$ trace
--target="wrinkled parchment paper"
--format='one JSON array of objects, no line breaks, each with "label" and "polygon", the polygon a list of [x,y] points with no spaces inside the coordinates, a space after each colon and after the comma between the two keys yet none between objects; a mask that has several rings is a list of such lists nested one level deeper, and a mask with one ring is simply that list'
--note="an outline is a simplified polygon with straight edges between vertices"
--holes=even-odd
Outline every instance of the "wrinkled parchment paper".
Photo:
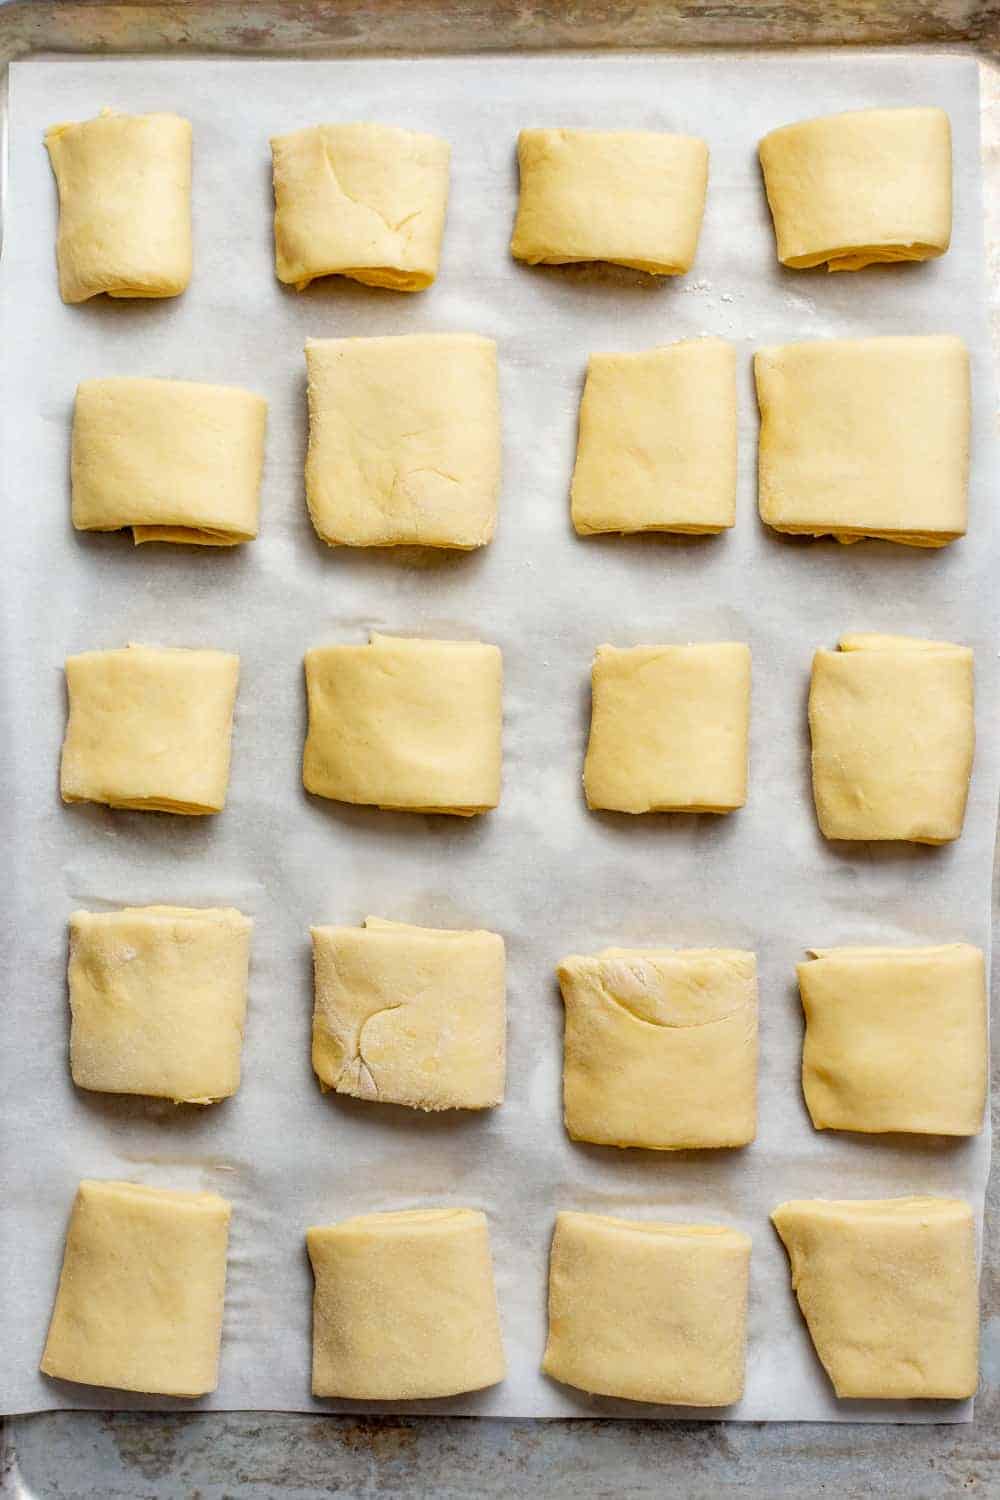
[{"label": "wrinkled parchment paper", "polygon": [[[837,1403],[813,1353],[767,1213],[787,1197],[957,1193],[982,1206],[989,1143],[813,1132],[799,1090],[801,1023],[793,966],[811,944],[986,942],[995,796],[990,622],[992,393],[984,299],[976,65],[956,58],[785,55],[505,57],[317,62],[35,60],[12,67],[9,197],[2,274],[5,827],[0,1182],[0,1406],[7,1412],[62,1407],[186,1408],[189,1404],[53,1382],[36,1374],[74,1190],[83,1175],[218,1190],[234,1203],[220,1387],[205,1408],[359,1409],[309,1396],[311,1278],[302,1240],[305,1226],[404,1205],[469,1204],[489,1215],[510,1372],[489,1392],[405,1409],[529,1416],[673,1413],[579,1394],[541,1376],[548,1244],[556,1208],[738,1225],[754,1237],[747,1388],[733,1418],[964,1420],[970,1403]],[[957,331],[972,347],[975,407],[970,537],[941,552],[781,540],[756,519],[752,349],[801,337]],[[303,499],[305,337],[473,329],[499,341],[505,452],[500,530],[490,548],[466,556],[329,550],[314,538]],[[574,1145],[560,1125],[561,1007],[552,971],[560,956],[610,945],[743,946],[759,953],[761,988],[760,1131],[744,1151],[662,1154]],[[321,1095],[310,1070],[310,923],[357,923],[368,913],[422,925],[490,927],[505,935],[509,957],[509,1091],[493,1113],[433,1116]],[[67,1070],[66,921],[71,909],[157,903],[236,905],[255,920],[243,1087],[233,1100],[207,1109],[75,1091]],[[468,821],[353,809],[305,796],[298,774],[306,718],[301,657],[312,643],[364,640],[370,630],[498,642],[506,669],[504,796],[496,813]],[[979,747],[964,836],[948,848],[829,845],[818,835],[810,793],[805,703],[812,650],[854,630],[910,632],[977,646]],[[126,373],[244,384],[271,402],[260,539],[234,550],[133,546],[127,535],[76,534],[69,523],[68,458],[73,390],[79,378]],[[637,349],[707,332],[734,340],[740,359],[740,491],[737,529],[718,539],[576,539],[567,508],[579,396],[590,351]],[[914,102],[945,105],[955,130],[955,240],[942,261],[848,276],[779,268],[754,151],[765,130],[813,112]],[[237,650],[242,661],[229,802],[222,816],[196,819],[60,805],[57,787],[67,653],[135,641]],[[450,209],[438,285],[414,297],[328,280],[299,295],[273,278],[269,136],[318,121],[374,119],[441,133],[454,144]],[[754,668],[750,802],[732,817],[588,814],[580,785],[595,645],[748,640]],[[507,256],[516,198],[515,133],[526,124],[653,128],[703,134],[711,145],[710,191],[697,262],[688,277],[664,282],[614,268],[524,269]],[[41,137],[48,123],[91,116],[102,107],[178,110],[194,121],[195,278],[180,300],[62,306],[53,259],[56,195]]]}]

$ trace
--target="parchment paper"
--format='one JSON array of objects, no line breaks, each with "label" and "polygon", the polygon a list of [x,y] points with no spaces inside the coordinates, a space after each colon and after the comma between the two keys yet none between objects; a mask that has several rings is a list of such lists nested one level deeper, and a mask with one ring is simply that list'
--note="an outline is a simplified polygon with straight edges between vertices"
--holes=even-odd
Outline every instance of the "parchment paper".
[{"label": "parchment paper", "polygon": [[[811,944],[988,942],[988,899],[996,790],[990,618],[992,398],[983,284],[976,65],[956,59],[781,54],[263,62],[164,60],[25,61],[14,65],[3,287],[4,812],[7,840],[0,1045],[3,1097],[0,1312],[3,1411],[191,1405],[49,1381],[37,1373],[73,1193],[83,1175],[218,1190],[234,1203],[220,1388],[201,1407],[359,1410],[357,1403],[313,1402],[309,1390],[311,1280],[302,1238],[307,1225],[408,1205],[469,1204],[489,1214],[510,1372],[505,1384],[480,1394],[403,1409],[523,1416],[714,1415],[590,1399],[541,1376],[549,1234],[557,1207],[738,1225],[754,1236],[747,1389],[732,1418],[963,1420],[970,1403],[837,1403],[812,1350],[767,1213],[787,1197],[957,1193],[982,1206],[989,1142],[814,1133],[799,1095],[801,1020],[793,967]],[[940,552],[782,540],[757,521],[752,349],[800,337],[957,331],[972,347],[975,408],[970,537]],[[494,544],[468,556],[329,550],[314,538],[303,499],[305,337],[473,329],[499,340],[505,447],[501,520]],[[759,953],[761,988],[760,1128],[744,1151],[662,1154],[574,1145],[561,1128],[561,1010],[553,969],[561,956],[611,945],[743,946]],[[430,926],[487,926],[505,935],[509,958],[509,1090],[493,1113],[433,1116],[321,1095],[310,1070],[311,922],[359,923],[367,913]],[[243,1087],[232,1101],[205,1109],[75,1091],[67,1071],[66,922],[70,910],[157,902],[236,905],[255,920]],[[498,642],[506,669],[504,795],[496,813],[468,821],[355,809],[306,797],[299,782],[305,711],[301,656],[312,643],[362,640],[372,630]],[[824,843],[811,802],[805,705],[811,653],[849,630],[911,632],[977,646],[979,749],[963,838],[945,849]],[[120,373],[246,384],[271,402],[260,540],[234,550],[134,547],[126,535],[75,534],[69,522],[68,457],[73,390],[78,379]],[[567,510],[579,395],[590,351],[637,349],[706,332],[733,339],[740,355],[740,488],[738,527],[719,539],[576,539]],[[955,130],[955,240],[948,256],[928,265],[832,276],[779,269],[754,151],[764,130],[814,112],[913,102],[945,105]],[[229,803],[220,817],[196,819],[60,805],[57,783],[67,653],[134,641],[234,649],[242,659]],[[441,278],[429,293],[409,297],[331,280],[298,295],[273,279],[269,135],[319,121],[375,119],[442,133],[455,147]],[[597,643],[748,640],[754,671],[750,802],[732,817],[588,814],[579,783],[589,715],[589,663]],[[665,282],[610,268],[524,269],[507,256],[516,197],[515,132],[528,123],[650,128],[701,133],[711,144],[711,182],[695,270]],[[194,121],[195,279],[180,300],[62,306],[53,262],[57,199],[41,137],[50,122],[91,116],[107,103],[127,111],[173,108]]]}]

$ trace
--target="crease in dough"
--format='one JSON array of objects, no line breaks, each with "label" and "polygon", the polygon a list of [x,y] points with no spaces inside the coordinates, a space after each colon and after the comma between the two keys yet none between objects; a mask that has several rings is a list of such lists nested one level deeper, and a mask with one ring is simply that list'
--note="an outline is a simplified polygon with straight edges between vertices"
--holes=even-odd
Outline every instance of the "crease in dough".
[{"label": "crease in dough", "polygon": [[170,113],[128,115],[105,109],[92,121],[59,123],[45,132],[45,142],[59,191],[59,222],[56,248],[61,296],[70,305],[103,293],[113,298],[165,298],[180,295],[190,283],[192,260],[191,229],[191,169],[192,129],[189,121]]},{"label": "crease in dough", "polygon": [[609,948],[594,956],[573,955],[562,960],[557,970],[565,1011],[563,1094],[565,1127],[571,1138],[597,1144],[658,1150],[715,1149],[745,1146],[755,1138],[758,1042],[756,957],[752,952],[719,949],[693,950]]},{"label": "crease in dough", "polygon": [[506,1041],[505,962],[503,938],[486,931],[429,929],[367,917],[362,928],[312,927],[315,979],[312,1062],[322,1088],[371,1101],[390,1102],[428,1111],[459,1108],[482,1109],[497,1106],[504,1097]]}]

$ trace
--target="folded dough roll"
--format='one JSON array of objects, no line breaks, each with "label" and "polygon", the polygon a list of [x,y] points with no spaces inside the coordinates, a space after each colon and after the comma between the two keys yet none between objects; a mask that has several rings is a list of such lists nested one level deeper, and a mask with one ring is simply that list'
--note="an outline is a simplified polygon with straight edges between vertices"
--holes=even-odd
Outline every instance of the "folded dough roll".
[{"label": "folded dough roll", "polygon": [[447,202],[450,150],[448,142],[431,135],[370,122],[311,126],[271,140],[275,204],[274,225],[276,272],[279,280],[302,290],[318,277],[338,275],[372,286],[411,292],[427,288],[437,275]]},{"label": "folded dough roll", "polygon": [[961,1200],[934,1197],[905,1197],[881,1200],[801,1200],[780,1204],[771,1216],[790,1258],[793,1287],[817,1353],[840,1398],[902,1399],[923,1398],[960,1399],[974,1395],[978,1384],[978,1304],[974,1222],[971,1207]]},{"label": "folded dough roll", "polygon": [[170,113],[127,115],[105,110],[93,120],[53,125],[44,138],[58,186],[60,205],[57,252],[61,296],[66,303],[79,303],[103,292],[114,298],[164,298],[179,295],[190,283],[192,260],[191,225],[191,122]]},{"label": "folded dough roll", "polygon": [[76,391],[71,452],[72,516],[75,529],[105,531],[131,528],[135,544],[158,541],[229,547],[257,536],[267,405],[265,398],[243,389],[167,379],[118,377],[82,381]]},{"label": "folded dough roll", "polygon": [[80,1183],[69,1224],[59,1285],[40,1369],[45,1374],[58,1379],[130,1391],[187,1397],[203,1395],[217,1388],[231,1204],[214,1193],[152,1188],[129,1182],[84,1180]]},{"label": "folded dough roll", "polygon": [[518,138],[520,197],[510,250],[514,258],[536,266],[598,261],[613,263],[659,275],[680,275],[692,268],[704,210],[708,176],[708,146],[699,138],[659,132],[568,129],[523,129]]},{"label": "folded dough roll", "polygon": [[925,260],[945,254],[950,244],[952,212],[951,136],[948,115],[940,108],[890,108],[854,111],[806,120],[774,130],[760,141],[759,152],[781,263],[792,268],[809,268],[825,263],[829,271],[855,271],[871,264]]}]

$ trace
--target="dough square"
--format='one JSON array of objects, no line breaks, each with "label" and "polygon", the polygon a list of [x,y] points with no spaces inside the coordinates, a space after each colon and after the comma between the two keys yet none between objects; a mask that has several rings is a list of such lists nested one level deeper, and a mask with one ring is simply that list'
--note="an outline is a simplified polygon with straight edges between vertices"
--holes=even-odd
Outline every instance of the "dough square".
[{"label": "dough square", "polygon": [[246,1009],[251,920],[235,910],[157,906],[100,913],[77,911],[70,916],[69,990],[71,1013],[70,1059],[73,1081],[78,1087],[103,1092],[161,1097],[180,1102],[206,1104],[235,1094],[240,1082],[240,1058]]},{"label": "dough square", "polygon": [[219,651],[130,645],[125,648],[88,652],[67,658],[65,667],[69,701],[69,714],[61,759],[61,794],[65,803],[92,801],[116,807],[199,815],[220,811],[224,806],[229,774],[231,733],[239,670],[239,657]]},{"label": "dough square", "polygon": [[502,937],[492,932],[429,929],[367,917],[363,928],[312,927],[315,976],[312,1064],[323,1088],[366,1100],[395,1103],[425,1110],[490,1108],[502,1102],[504,1096],[506,1039],[505,952]]},{"label": "dough square", "polygon": [[860,634],[842,637],[838,651],[819,651],[814,655],[809,703],[814,797],[820,829],[827,839],[898,840],[935,844],[956,840],[961,834],[974,752],[973,655],[971,648],[915,638]]},{"label": "dough square", "polygon": [[847,544],[870,536],[919,547],[941,547],[966,533],[970,414],[969,356],[963,340],[949,335],[813,341],[758,350],[754,364],[761,423],[758,464],[759,506],[762,521],[779,531],[817,536],[828,534]]},{"label": "dough square", "polygon": [[83,381],[76,390],[71,453],[72,516],[75,529],[105,531],[131,527],[135,542],[164,541],[224,547],[255,538],[258,531],[259,492],[263,463],[267,402],[247,390],[183,381],[121,377]]},{"label": "dough square", "polygon": [[217,1385],[231,1204],[214,1193],[149,1188],[128,1182],[84,1180],[80,1183],[70,1219],[59,1285],[40,1369],[51,1377],[85,1384],[153,1394],[194,1397],[213,1391]]},{"label": "dough square", "polygon": [[372,123],[316,125],[271,139],[275,204],[274,225],[276,272],[279,281],[304,289],[316,278],[337,274],[371,286],[411,292],[422,290],[434,282],[438,269],[448,193],[450,148],[448,142],[428,134]]},{"label": "dough square", "polygon": [[681,275],[693,265],[702,221],[708,177],[708,146],[699,138],[659,132],[556,129],[524,129],[518,136],[520,195],[510,253],[530,265],[604,261],[660,275]]},{"label": "dough square", "polygon": [[987,1087],[987,1003],[984,959],[980,949],[962,944],[911,948],[840,948],[815,950],[810,960],[797,966],[806,1024],[802,1076],[806,1102],[815,1128],[871,1133],[890,1132],[969,1136],[982,1130]]},{"label": "dough square", "polygon": [[44,134],[59,193],[57,256],[61,297],[68,303],[79,303],[103,292],[117,298],[162,298],[180,295],[190,282],[192,263],[191,214],[191,167],[192,133],[190,121],[169,113],[130,115],[105,110],[93,120],[55,125]]},{"label": "dough square", "polygon": [[311,339],[306,343],[309,413],[309,444],[306,463],[306,499],[316,532],[326,544],[365,547],[406,544],[471,550],[490,542],[495,528],[500,476],[500,424],[496,344],[473,334],[421,334],[369,338]]},{"label": "dough square", "polygon": [[621,649],[607,645],[598,646],[592,669],[592,719],[584,770],[587,807],[633,813],[672,811],[725,813],[744,805],[746,797],[751,663],[750,648],[742,643],[721,642],[712,644],[639,646]]},{"label": "dough square", "polygon": [[373,1400],[404,1400],[447,1396],[484,1388],[504,1379],[505,1367],[485,1214],[464,1208],[372,1213],[307,1231],[307,1244],[314,1275],[312,1389],[315,1396]]},{"label": "dough square", "polygon": [[736,950],[610,949],[593,956],[571,956],[560,962],[558,974],[565,1010],[564,1073],[564,1119],[571,1138],[611,1146],[667,1150],[739,1147],[753,1141],[756,1131],[757,1049],[757,986],[755,954]]},{"label": "dough square", "polygon": [[879,1399],[971,1398],[978,1386],[978,1299],[973,1215],[968,1203],[946,1198],[906,1197],[881,1200],[806,1200],[783,1203],[771,1217],[789,1255],[793,1287],[817,1353],[839,1397]]},{"label": "dough square", "polygon": [[951,132],[947,114],[939,108],[891,108],[853,111],[801,121],[770,132],[760,141],[759,154],[776,235],[778,259],[789,268],[809,268],[826,263],[828,271],[854,271],[875,263],[928,260],[949,249],[952,214]]},{"label": "dough square", "polygon": [[741,1399],[744,1386],[746,1327],[751,1242],[747,1234],[724,1227],[624,1219],[589,1213],[559,1212],[556,1217],[549,1273],[549,1330],[542,1370],[555,1379],[590,1393],[645,1402],[699,1406],[727,1406]]},{"label": "dough square", "polygon": [[304,658],[310,719],[303,757],[303,782],[307,791],[334,800],[389,809],[471,816],[497,806],[500,794],[502,710],[502,658],[498,647],[481,643],[389,637],[375,633],[367,645],[336,645],[310,649]]},{"label": "dough square", "polygon": [[580,411],[578,448],[572,483],[572,520],[577,533],[664,531],[710,534],[735,525],[737,456],[736,367],[734,346],[718,338],[699,338],[632,354],[595,354],[590,357]]}]

